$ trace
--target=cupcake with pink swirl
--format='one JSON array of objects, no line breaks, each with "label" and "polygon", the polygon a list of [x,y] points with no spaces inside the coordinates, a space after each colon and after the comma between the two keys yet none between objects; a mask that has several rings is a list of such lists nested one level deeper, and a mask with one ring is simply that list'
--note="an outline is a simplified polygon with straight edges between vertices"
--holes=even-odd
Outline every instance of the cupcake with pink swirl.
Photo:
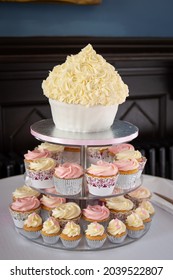
[{"label": "cupcake with pink swirl", "polygon": [[47,195],[43,195],[41,199],[40,198],[41,208],[41,216],[43,220],[44,221],[50,217],[51,215],[52,208],[53,209],[57,207],[61,204],[66,202],[66,199],[64,198],[59,197],[55,196]]},{"label": "cupcake with pink swirl", "polygon": [[23,231],[24,229],[24,235],[30,239],[36,239],[41,235],[42,223],[42,218],[37,213],[33,212],[34,213],[30,214],[24,222]]},{"label": "cupcake with pink swirl", "polygon": [[104,196],[111,195],[116,185],[116,183],[118,176],[118,169],[114,164],[102,161],[98,161],[97,164],[91,164],[91,165],[86,171],[86,179],[89,193],[99,196]]},{"label": "cupcake with pink swirl", "polygon": [[116,217],[116,219],[112,219],[109,223],[107,229],[107,236],[110,242],[115,243],[122,243],[125,239],[127,235],[126,225],[120,220],[119,221]]},{"label": "cupcake with pink swirl", "polygon": [[137,160],[135,159],[121,159],[123,160],[118,160],[114,161],[115,166],[118,168],[119,174],[118,178],[116,183],[117,187],[123,190],[127,190],[127,191],[132,189],[136,186],[136,182],[138,177],[138,172],[139,164]]},{"label": "cupcake with pink swirl", "polygon": [[51,157],[51,153],[48,150],[44,149],[35,149],[31,151],[29,149],[28,151],[25,155],[24,153],[24,159],[25,169],[27,169],[29,165],[29,163],[33,161],[34,160],[42,158],[46,158]]},{"label": "cupcake with pink swirl", "polygon": [[83,176],[84,172],[84,171],[81,165],[75,163],[67,162],[63,164],[62,164],[55,168],[54,177],[53,175],[54,185],[55,187],[57,192],[63,195],[76,195],[80,193],[82,189]]},{"label": "cupcake with pink swirl", "polygon": [[21,228],[23,228],[24,222],[27,218],[28,216],[34,212],[37,214],[39,214],[41,209],[40,206],[40,202],[37,198],[33,196],[34,197],[28,197],[16,199],[16,200],[12,202],[9,208],[12,218],[16,227]]},{"label": "cupcake with pink swirl", "polygon": [[45,142],[44,142],[39,145],[38,145],[37,149],[43,151],[41,150],[46,150],[51,154],[51,158],[53,158],[56,162],[57,164],[61,164],[63,159],[64,146],[56,144]]},{"label": "cupcake with pink swirl", "polygon": [[106,228],[107,225],[109,221],[110,213],[109,209],[104,205],[89,205],[84,209],[82,211],[82,215],[81,220],[83,229],[86,230],[86,229],[88,225],[89,224],[93,222],[97,222],[101,224]]},{"label": "cupcake with pink swirl", "polygon": [[112,162],[115,158],[117,153],[119,153],[123,151],[133,151],[135,150],[133,145],[132,145],[128,143],[120,143],[122,144],[113,145],[108,148],[109,155],[112,160]]}]

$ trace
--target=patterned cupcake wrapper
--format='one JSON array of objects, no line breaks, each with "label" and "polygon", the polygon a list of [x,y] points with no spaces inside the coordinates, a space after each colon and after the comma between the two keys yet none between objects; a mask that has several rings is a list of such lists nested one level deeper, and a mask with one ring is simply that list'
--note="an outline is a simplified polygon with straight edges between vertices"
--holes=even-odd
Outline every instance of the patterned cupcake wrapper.
[{"label": "patterned cupcake wrapper", "polygon": [[119,174],[116,184],[117,187],[122,189],[129,190],[134,188],[138,177],[138,172],[137,172],[133,174],[126,174],[128,175],[123,174]]},{"label": "patterned cupcake wrapper", "polygon": [[40,207],[36,209],[28,212],[18,212],[11,209],[11,208],[9,209],[14,223],[16,227],[21,228],[23,228],[24,222],[28,217],[31,213],[36,212],[34,213],[40,214],[41,209]]},{"label": "patterned cupcake wrapper", "polygon": [[82,187],[83,177],[78,178],[74,179],[61,179],[54,176],[53,179],[54,184],[56,191],[60,193],[60,194],[67,195],[76,195],[80,193],[82,189]]},{"label": "patterned cupcake wrapper", "polygon": [[113,192],[114,188],[115,188],[118,177],[118,175],[110,177],[104,178],[95,177],[91,176],[88,174],[86,174],[86,179],[89,192],[94,195],[102,196],[111,195]]},{"label": "patterned cupcake wrapper", "polygon": [[24,230],[23,233],[23,235],[30,239],[36,239],[40,237],[41,233],[40,231],[29,231],[31,232],[27,231]]},{"label": "patterned cupcake wrapper", "polygon": [[101,248],[104,244],[106,240],[106,238],[105,238],[101,240],[91,240],[87,238],[86,239],[87,243],[89,247],[94,249],[99,248]]},{"label": "patterned cupcake wrapper", "polygon": [[77,240],[66,240],[62,238],[60,238],[62,242],[63,246],[70,249],[71,248],[76,248],[79,244],[81,240],[81,238]]},{"label": "patterned cupcake wrapper", "polygon": [[123,221],[121,222],[125,222],[127,218],[132,212],[132,210],[128,210],[130,211],[123,213],[125,212],[111,212],[111,219],[117,219]]},{"label": "patterned cupcake wrapper", "polygon": [[57,243],[59,240],[59,235],[55,236],[46,236],[42,234],[43,241],[47,244],[48,244],[52,245]]},{"label": "patterned cupcake wrapper", "polygon": [[129,230],[128,228],[127,233],[130,238],[136,239],[140,238],[144,233],[145,231],[145,229],[139,230]]},{"label": "patterned cupcake wrapper", "polygon": [[108,234],[107,237],[108,235],[108,240],[112,243],[118,244],[122,243],[125,239],[127,235],[127,232],[126,234],[120,237],[113,236]]}]

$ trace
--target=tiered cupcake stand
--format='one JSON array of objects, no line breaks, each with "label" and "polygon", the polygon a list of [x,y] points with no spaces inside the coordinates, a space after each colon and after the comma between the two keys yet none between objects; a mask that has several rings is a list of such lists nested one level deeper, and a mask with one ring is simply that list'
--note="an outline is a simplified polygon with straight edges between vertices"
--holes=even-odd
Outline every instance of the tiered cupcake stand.
[{"label": "tiered cupcake stand", "polygon": [[[96,147],[101,146],[105,146],[109,145],[118,144],[131,141],[138,136],[138,128],[132,124],[128,122],[122,121],[115,121],[113,126],[109,130],[101,132],[95,133],[80,133],[64,131],[56,129],[52,119],[46,119],[35,123],[31,127],[31,133],[34,137],[40,141],[44,141],[56,144],[60,144],[66,146],[80,146],[80,162],[84,169],[86,169],[88,165],[87,160],[87,149],[89,146]],[[86,242],[84,236],[79,245],[74,249],[65,248],[59,240],[55,245],[51,245],[44,243],[42,237],[32,240],[27,238],[24,234],[23,229],[17,229],[18,232],[27,239],[34,243],[47,247],[58,249],[78,251],[103,250],[123,246],[129,244],[138,240],[127,237],[123,243],[117,244],[112,243],[107,239],[102,248],[94,249],[89,248]],[[64,196],[61,194],[50,194],[55,196],[64,197],[69,200],[74,201],[82,208],[84,208],[89,204],[94,204],[98,202],[98,200],[102,199],[103,197],[93,195],[88,192],[86,184],[85,179],[84,180],[82,190],[78,195],[73,196],[69,195]],[[113,194],[105,197],[113,197],[117,196],[124,195],[138,188],[141,184],[141,178],[139,178],[135,186],[132,188],[124,190],[120,188],[116,188]],[[25,177],[25,182],[27,185],[31,186],[29,178]],[[49,194],[43,189],[39,189],[40,192],[44,194]],[[146,230],[142,236],[147,232]]]}]

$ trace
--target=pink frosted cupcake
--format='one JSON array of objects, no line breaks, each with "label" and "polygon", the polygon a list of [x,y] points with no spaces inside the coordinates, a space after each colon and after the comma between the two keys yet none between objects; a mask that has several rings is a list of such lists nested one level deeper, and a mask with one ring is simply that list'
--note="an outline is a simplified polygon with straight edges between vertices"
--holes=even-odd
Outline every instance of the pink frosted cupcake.
[{"label": "pink frosted cupcake", "polygon": [[57,192],[64,195],[75,195],[81,192],[82,188],[83,175],[84,173],[82,166],[78,165],[80,164],[71,163],[67,162],[67,163],[62,164],[55,168],[54,177],[53,175],[54,185],[55,187]]},{"label": "pink frosted cupcake", "polygon": [[56,164],[56,162],[54,159],[50,158],[39,158],[41,159],[33,160],[33,161],[29,163],[28,167],[26,170],[26,172],[31,182],[31,186],[35,188],[41,189],[48,188],[53,186],[53,176]]},{"label": "pink frosted cupcake", "polygon": [[109,221],[110,213],[109,209],[103,205],[102,206],[98,205],[89,205],[84,209],[82,211],[82,226],[85,231],[88,225],[89,224],[95,221],[101,224],[105,227],[106,227]]},{"label": "pink frosted cupcake", "polygon": [[23,228],[24,222],[30,214],[34,212],[37,214],[39,214],[41,209],[40,206],[40,201],[35,197],[27,197],[25,198],[17,199],[11,203],[9,209],[14,222],[15,226],[19,228]]},{"label": "pink frosted cupcake", "polygon": [[118,160],[114,161],[115,166],[118,168],[119,174],[116,185],[117,185],[117,187],[122,189],[124,190],[128,190],[132,189],[136,186],[136,182],[138,177],[138,172],[139,164],[137,160],[135,159],[121,159],[123,160]]},{"label": "pink frosted cupcake", "polygon": [[66,202],[66,199],[64,198],[48,195],[49,196],[43,195],[41,199],[40,198],[41,208],[41,214],[43,221],[44,221],[50,217],[52,209],[56,208],[57,207],[61,204]]},{"label": "pink frosted cupcake", "polygon": [[34,160],[42,158],[46,158],[51,157],[51,153],[48,150],[44,149],[35,149],[31,151],[29,149],[28,151],[25,155],[24,153],[24,158],[25,168],[28,168],[30,162],[32,162]]},{"label": "pink frosted cupcake", "polygon": [[126,143],[120,143],[122,144],[114,145],[108,148],[108,151],[110,156],[112,160],[112,162],[115,158],[117,153],[119,153],[123,151],[134,151],[134,146],[130,144]]},{"label": "pink frosted cupcake", "polygon": [[110,195],[112,194],[115,187],[118,176],[118,169],[114,164],[102,161],[98,161],[95,165],[93,164],[87,169],[86,174],[86,179],[88,187],[89,193],[94,194],[92,195],[105,196]]},{"label": "pink frosted cupcake", "polygon": [[37,149],[43,151],[41,150],[46,150],[50,152],[51,156],[54,160],[56,160],[57,165],[62,163],[63,156],[64,146],[50,143],[46,142],[44,142],[39,145],[38,145]]}]

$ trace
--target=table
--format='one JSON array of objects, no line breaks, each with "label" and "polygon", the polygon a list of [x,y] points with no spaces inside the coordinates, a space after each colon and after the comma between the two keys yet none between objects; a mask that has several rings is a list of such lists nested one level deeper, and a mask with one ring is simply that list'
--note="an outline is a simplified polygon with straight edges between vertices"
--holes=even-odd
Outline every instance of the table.
[{"label": "table", "polygon": [[[72,251],[62,250],[44,247],[33,243],[24,238],[16,232],[13,222],[8,209],[10,203],[12,198],[12,192],[18,187],[24,185],[24,179],[22,175],[1,179],[0,182],[0,260],[17,260],[21,259],[26,260],[42,260],[46,259],[55,260],[70,260],[68,259],[77,260],[91,260],[89,259],[98,260],[132,260],[136,259],[141,260],[173,260],[173,215],[170,213],[155,205],[156,213],[150,229],[145,236],[135,242],[122,247],[107,250],[91,251]],[[143,185],[153,191],[156,191],[162,187],[166,196],[168,189],[173,192],[173,181],[157,177],[147,175],[143,175]]]}]

